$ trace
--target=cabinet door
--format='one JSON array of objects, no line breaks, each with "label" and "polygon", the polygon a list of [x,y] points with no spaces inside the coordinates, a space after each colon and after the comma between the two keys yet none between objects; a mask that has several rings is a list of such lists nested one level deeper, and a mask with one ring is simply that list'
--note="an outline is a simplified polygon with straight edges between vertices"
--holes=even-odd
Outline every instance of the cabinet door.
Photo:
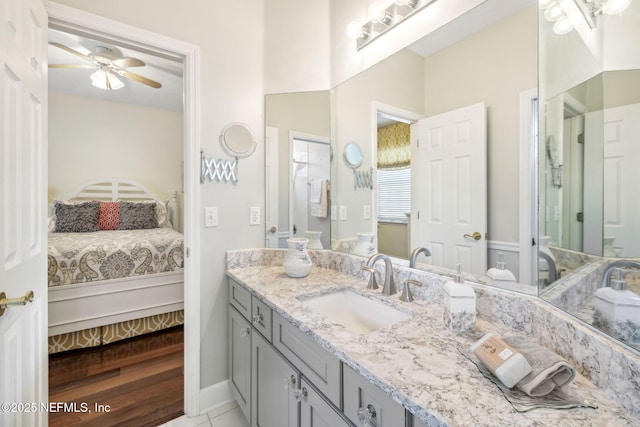
[{"label": "cabinet door", "polygon": [[301,420],[300,427],[349,427],[351,426],[322,396],[307,382],[305,378],[301,379]]},{"label": "cabinet door", "polygon": [[388,395],[370,382],[347,365],[343,363],[343,388],[344,414],[356,425],[363,425],[375,427],[396,427],[405,425],[405,410],[403,406],[396,402]]},{"label": "cabinet door", "polygon": [[298,371],[294,368],[258,333],[254,333],[252,346],[253,351],[252,402],[252,427],[297,427],[299,405],[295,397],[295,391],[299,383],[300,376]]},{"label": "cabinet door", "polygon": [[247,420],[250,421],[251,374],[251,338],[252,332],[250,323],[233,307],[229,305],[229,375],[232,393]]}]

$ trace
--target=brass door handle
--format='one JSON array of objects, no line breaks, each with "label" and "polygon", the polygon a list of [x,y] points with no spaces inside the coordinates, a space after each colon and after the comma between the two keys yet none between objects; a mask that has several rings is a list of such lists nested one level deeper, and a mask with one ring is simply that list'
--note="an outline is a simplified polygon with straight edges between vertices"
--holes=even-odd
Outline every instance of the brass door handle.
[{"label": "brass door handle", "polygon": [[272,226],[268,231],[272,234],[274,234],[277,230],[278,229],[274,226]]},{"label": "brass door handle", "polygon": [[15,298],[6,298],[6,294],[4,292],[0,292],[0,316],[2,316],[7,308],[11,306],[22,306],[33,301],[34,297],[33,291],[28,291],[23,297]]},{"label": "brass door handle", "polygon": [[475,240],[480,240],[482,236],[481,237],[481,233],[477,232],[474,232],[474,233],[470,235],[471,234],[464,234],[463,237],[466,238],[471,238]]}]

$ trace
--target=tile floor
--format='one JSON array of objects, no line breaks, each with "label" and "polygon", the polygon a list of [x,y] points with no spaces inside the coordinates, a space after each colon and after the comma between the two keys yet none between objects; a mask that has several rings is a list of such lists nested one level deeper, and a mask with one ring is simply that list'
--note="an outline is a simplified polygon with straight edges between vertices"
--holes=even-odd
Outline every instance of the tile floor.
[{"label": "tile floor", "polygon": [[158,427],[248,427],[248,424],[241,411],[238,406],[227,406],[197,417],[189,418],[185,416],[172,420],[167,423]]}]

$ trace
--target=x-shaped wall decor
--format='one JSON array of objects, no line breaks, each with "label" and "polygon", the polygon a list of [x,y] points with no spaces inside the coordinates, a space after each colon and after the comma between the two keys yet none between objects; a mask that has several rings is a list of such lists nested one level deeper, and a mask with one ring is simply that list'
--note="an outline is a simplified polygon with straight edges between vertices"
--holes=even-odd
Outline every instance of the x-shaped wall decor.
[{"label": "x-shaped wall decor", "polygon": [[216,160],[213,158],[207,159],[202,150],[201,153],[201,175],[200,180],[203,184],[208,177],[209,181],[215,180],[229,182],[227,181],[237,182],[238,180],[236,175],[237,171],[237,159],[232,161],[228,160]]}]

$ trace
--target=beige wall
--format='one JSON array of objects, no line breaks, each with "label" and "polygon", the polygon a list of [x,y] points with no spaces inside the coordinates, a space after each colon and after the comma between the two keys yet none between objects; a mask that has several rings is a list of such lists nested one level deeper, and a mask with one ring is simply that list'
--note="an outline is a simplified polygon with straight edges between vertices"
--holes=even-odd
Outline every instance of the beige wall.
[{"label": "beige wall", "polygon": [[537,88],[537,7],[534,5],[425,59],[425,114],[429,116],[483,101],[487,104],[488,134],[487,146],[488,172],[488,225],[489,239],[507,242],[519,242],[518,206],[519,200],[519,142],[520,138],[519,117],[519,93]]},{"label": "beige wall", "polygon": [[183,113],[110,102],[49,91],[49,201],[60,198],[86,181],[97,178],[112,177],[136,179],[163,199],[169,199],[172,190],[182,190]]}]

